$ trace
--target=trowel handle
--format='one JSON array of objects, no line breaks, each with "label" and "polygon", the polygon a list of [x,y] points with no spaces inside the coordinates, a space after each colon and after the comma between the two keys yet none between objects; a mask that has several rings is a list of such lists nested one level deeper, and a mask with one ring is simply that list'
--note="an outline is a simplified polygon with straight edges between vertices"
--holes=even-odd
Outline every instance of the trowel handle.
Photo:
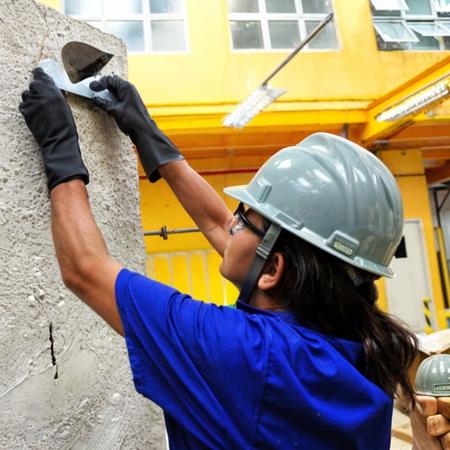
[{"label": "trowel handle", "polygon": [[93,97],[99,97],[113,103],[115,103],[118,101],[115,95],[108,90],[107,89],[102,91],[96,92],[92,91],[93,93]]}]

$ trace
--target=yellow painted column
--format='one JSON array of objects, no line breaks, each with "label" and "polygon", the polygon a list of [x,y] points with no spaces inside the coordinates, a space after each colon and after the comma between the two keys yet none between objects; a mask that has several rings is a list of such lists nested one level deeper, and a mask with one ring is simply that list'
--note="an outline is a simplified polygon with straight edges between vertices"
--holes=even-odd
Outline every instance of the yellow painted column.
[{"label": "yellow painted column", "polygon": [[379,152],[379,156],[383,162],[387,165],[396,178],[399,185],[403,200],[404,212],[405,219],[421,219],[423,226],[424,236],[433,297],[435,303],[438,327],[441,329],[447,328],[447,324],[444,311],[444,302],[440,277],[439,273],[431,210],[429,200],[428,186],[426,181],[422,155],[419,150],[391,150]]},{"label": "yellow painted column", "polygon": [[53,8],[57,10],[62,11],[62,1],[60,0],[39,0],[40,2],[41,3],[45,5]]}]

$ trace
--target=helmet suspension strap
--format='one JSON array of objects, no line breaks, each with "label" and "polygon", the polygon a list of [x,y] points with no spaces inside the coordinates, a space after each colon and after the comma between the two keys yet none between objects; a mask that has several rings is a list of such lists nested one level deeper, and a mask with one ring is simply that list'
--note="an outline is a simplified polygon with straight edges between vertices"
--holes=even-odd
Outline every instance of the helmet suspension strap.
[{"label": "helmet suspension strap", "polygon": [[265,264],[271,253],[279,237],[282,230],[281,226],[272,222],[270,226],[256,250],[255,256],[246,278],[243,283],[241,290],[239,294],[238,301],[248,303],[258,281]]}]

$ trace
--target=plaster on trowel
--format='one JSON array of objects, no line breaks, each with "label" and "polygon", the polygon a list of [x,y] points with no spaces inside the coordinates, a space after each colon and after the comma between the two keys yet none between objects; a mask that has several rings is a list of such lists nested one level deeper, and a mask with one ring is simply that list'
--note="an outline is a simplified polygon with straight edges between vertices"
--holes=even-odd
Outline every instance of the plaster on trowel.
[{"label": "plaster on trowel", "polygon": [[53,59],[46,59],[39,62],[37,66],[53,79],[58,88],[67,92],[86,98],[100,97],[109,101],[116,101],[115,97],[110,91],[106,90],[98,92],[91,90],[89,86],[91,82],[97,80],[96,76],[101,69],[110,61],[113,55],[102,51],[94,47],[84,43],[76,41],[72,41],[65,45],[62,50],[62,59],[64,67]]}]

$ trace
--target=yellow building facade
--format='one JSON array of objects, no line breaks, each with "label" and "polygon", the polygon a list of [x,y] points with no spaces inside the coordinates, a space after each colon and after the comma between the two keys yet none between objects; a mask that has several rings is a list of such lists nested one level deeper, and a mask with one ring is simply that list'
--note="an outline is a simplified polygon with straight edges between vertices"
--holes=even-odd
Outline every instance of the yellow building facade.
[{"label": "yellow building facade", "polygon": [[[182,51],[129,51],[129,78],[137,87],[154,119],[177,145],[193,167],[200,171],[221,195],[224,186],[247,183],[255,171],[268,157],[283,147],[295,144],[313,132],[322,131],[344,135],[374,152],[386,163],[396,177],[402,193],[406,220],[412,236],[417,236],[425,263],[421,270],[425,275],[427,288],[413,302],[420,304],[425,300],[432,313],[431,326],[436,329],[447,327],[447,306],[444,298],[445,270],[439,268],[438,249],[429,196],[429,185],[450,178],[450,133],[446,131],[450,113],[445,104],[433,104],[431,109],[384,123],[377,121],[378,115],[446,77],[450,70],[447,36],[443,30],[449,19],[442,2],[423,0],[429,10],[414,12],[416,2],[405,0],[410,9],[401,11],[401,2],[392,0],[392,11],[379,11],[379,2],[369,0],[293,1],[297,8],[317,7],[334,13],[334,48],[309,48],[298,54],[271,82],[273,86],[287,89],[286,93],[242,129],[225,128],[222,124],[223,118],[254,90],[289,53],[289,49],[266,48],[250,49],[237,48],[233,28],[239,20],[255,23],[266,21],[270,31],[291,16],[269,15],[269,3],[258,0],[251,15],[232,14],[231,0],[185,0],[180,2],[185,42]],[[171,234],[167,240],[152,236],[146,237],[150,274],[200,298],[224,304],[234,302],[236,290],[220,278],[217,271],[219,261],[206,240],[197,233]],[[147,231],[193,228],[194,224],[163,181],[151,185],[142,175],[141,184],[143,227]],[[403,302],[399,310],[407,311],[397,285],[380,282],[380,305],[395,314],[398,302]],[[45,4],[68,13],[68,1],[45,0]],[[133,18],[152,21],[152,14],[126,16],[127,21]],[[309,26],[297,10],[297,16],[300,26]],[[400,272],[406,277],[410,268],[399,266]],[[322,16],[313,13],[309,19],[318,21]],[[93,22],[98,19],[80,15],[81,19]],[[236,206],[230,199],[225,199],[232,210]],[[429,32],[423,29],[431,24],[436,27]],[[399,49],[383,49],[391,44]]]}]

